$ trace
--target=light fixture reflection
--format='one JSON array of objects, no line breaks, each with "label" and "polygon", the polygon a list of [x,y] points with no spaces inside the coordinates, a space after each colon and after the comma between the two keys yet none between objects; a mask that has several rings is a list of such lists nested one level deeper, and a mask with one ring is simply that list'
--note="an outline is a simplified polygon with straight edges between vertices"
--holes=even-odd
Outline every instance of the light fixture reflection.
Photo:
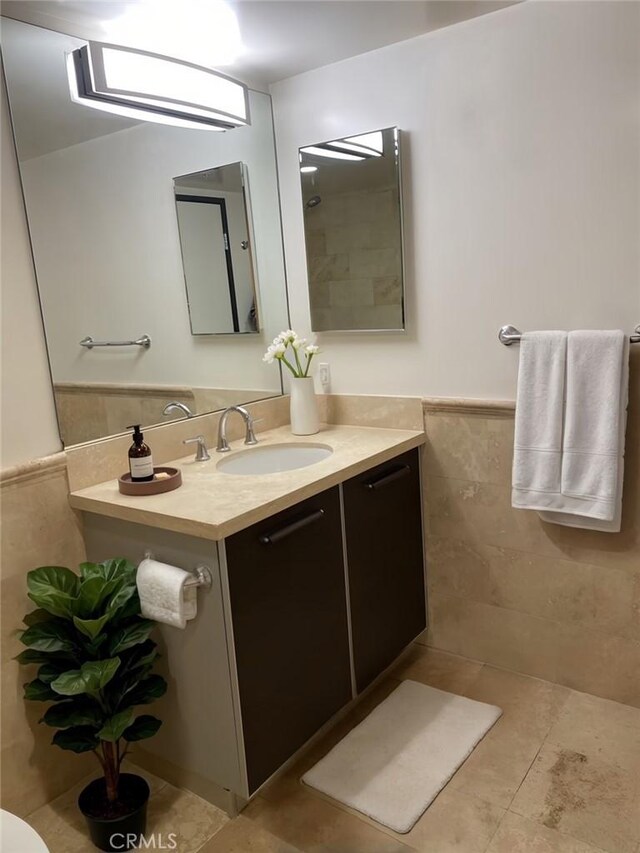
[{"label": "light fixture reflection", "polygon": [[301,152],[334,159],[351,160],[362,160],[383,156],[384,147],[382,131],[378,131],[335,140],[301,149]]},{"label": "light fixture reflection", "polygon": [[334,150],[320,146],[311,146],[300,149],[301,153],[311,154],[322,157],[337,159],[357,161],[365,159],[365,157],[342,151]]},{"label": "light fixture reflection", "polygon": [[303,173],[313,173],[319,170],[317,166],[312,166],[308,165],[306,166],[301,166],[300,170],[302,174]]},{"label": "light fixture reflection", "polygon": [[85,46],[72,52],[68,58],[69,83],[72,100],[87,106],[138,119],[182,126],[222,130],[249,124],[247,87],[242,84],[213,70],[182,61],[125,47],[94,42],[90,42]]}]

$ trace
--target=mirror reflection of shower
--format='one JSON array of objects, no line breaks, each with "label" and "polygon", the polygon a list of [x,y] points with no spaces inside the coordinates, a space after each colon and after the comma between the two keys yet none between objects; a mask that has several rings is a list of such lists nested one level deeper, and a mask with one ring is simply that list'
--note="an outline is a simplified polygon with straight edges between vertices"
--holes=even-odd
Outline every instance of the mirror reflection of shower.
[{"label": "mirror reflection of shower", "polygon": [[317,331],[367,331],[400,330],[404,329],[404,308],[399,130],[393,127],[318,143],[298,150],[312,330]]}]

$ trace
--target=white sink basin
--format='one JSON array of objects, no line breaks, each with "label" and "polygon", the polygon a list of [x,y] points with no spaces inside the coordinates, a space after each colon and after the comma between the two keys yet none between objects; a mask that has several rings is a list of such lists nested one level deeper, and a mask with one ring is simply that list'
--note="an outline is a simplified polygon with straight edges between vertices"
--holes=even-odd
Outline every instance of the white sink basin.
[{"label": "white sink basin", "polygon": [[220,460],[216,466],[219,471],[230,474],[245,475],[254,475],[276,473],[306,467],[326,459],[333,453],[333,449],[325,444],[305,443],[271,445],[267,446],[259,446],[236,453]]}]

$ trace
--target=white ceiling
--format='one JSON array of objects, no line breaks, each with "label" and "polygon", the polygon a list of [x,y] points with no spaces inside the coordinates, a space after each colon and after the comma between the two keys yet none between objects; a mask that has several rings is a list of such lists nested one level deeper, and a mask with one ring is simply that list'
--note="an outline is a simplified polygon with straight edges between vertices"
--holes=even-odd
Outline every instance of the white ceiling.
[{"label": "white ceiling", "polygon": [[[243,80],[254,88],[266,90],[271,83],[288,77],[430,31],[509,6],[515,3],[489,0],[336,0],[231,0],[227,4],[235,11],[244,48],[242,55],[231,64],[221,65],[213,55],[207,63]],[[2,0],[0,7],[3,15],[89,39],[105,40],[106,28],[133,6],[143,4],[144,0]],[[213,0],[165,0],[145,1],[149,11],[148,42],[136,46],[152,50],[160,15],[170,16],[175,33],[194,30],[194,37],[202,36],[198,10],[206,11],[206,5]]]},{"label": "white ceiling", "polygon": [[[235,61],[225,64],[215,61],[215,33],[202,25],[215,0],[2,0],[2,48],[19,158],[25,160],[133,126],[137,123],[71,103],[63,55],[89,39],[127,43],[145,49],[168,53],[177,45],[173,55],[214,66],[262,91],[278,80],[513,4],[488,0],[287,0],[241,0],[229,3],[238,19],[242,51]],[[143,28],[132,37],[114,38],[113,34],[125,12],[133,10],[142,14]],[[29,28],[21,20],[38,26]]]}]

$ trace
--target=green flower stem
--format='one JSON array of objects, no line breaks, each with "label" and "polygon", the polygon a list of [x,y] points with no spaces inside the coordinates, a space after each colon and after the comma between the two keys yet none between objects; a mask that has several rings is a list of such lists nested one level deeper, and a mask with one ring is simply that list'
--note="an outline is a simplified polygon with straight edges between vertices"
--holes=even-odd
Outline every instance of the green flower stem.
[{"label": "green flower stem", "polygon": [[304,372],[303,377],[308,377],[308,374],[311,362],[314,354],[313,353],[309,353],[308,355],[307,353],[307,360],[306,367]]},{"label": "green flower stem", "polygon": [[303,370],[299,357],[298,351],[296,348],[292,347],[294,352],[294,355],[296,363],[298,370],[297,378],[301,377],[305,374],[303,374]]},{"label": "green flower stem", "polygon": [[299,378],[293,365],[288,361],[284,355],[280,355],[280,359],[288,368],[291,372],[295,378]]}]

